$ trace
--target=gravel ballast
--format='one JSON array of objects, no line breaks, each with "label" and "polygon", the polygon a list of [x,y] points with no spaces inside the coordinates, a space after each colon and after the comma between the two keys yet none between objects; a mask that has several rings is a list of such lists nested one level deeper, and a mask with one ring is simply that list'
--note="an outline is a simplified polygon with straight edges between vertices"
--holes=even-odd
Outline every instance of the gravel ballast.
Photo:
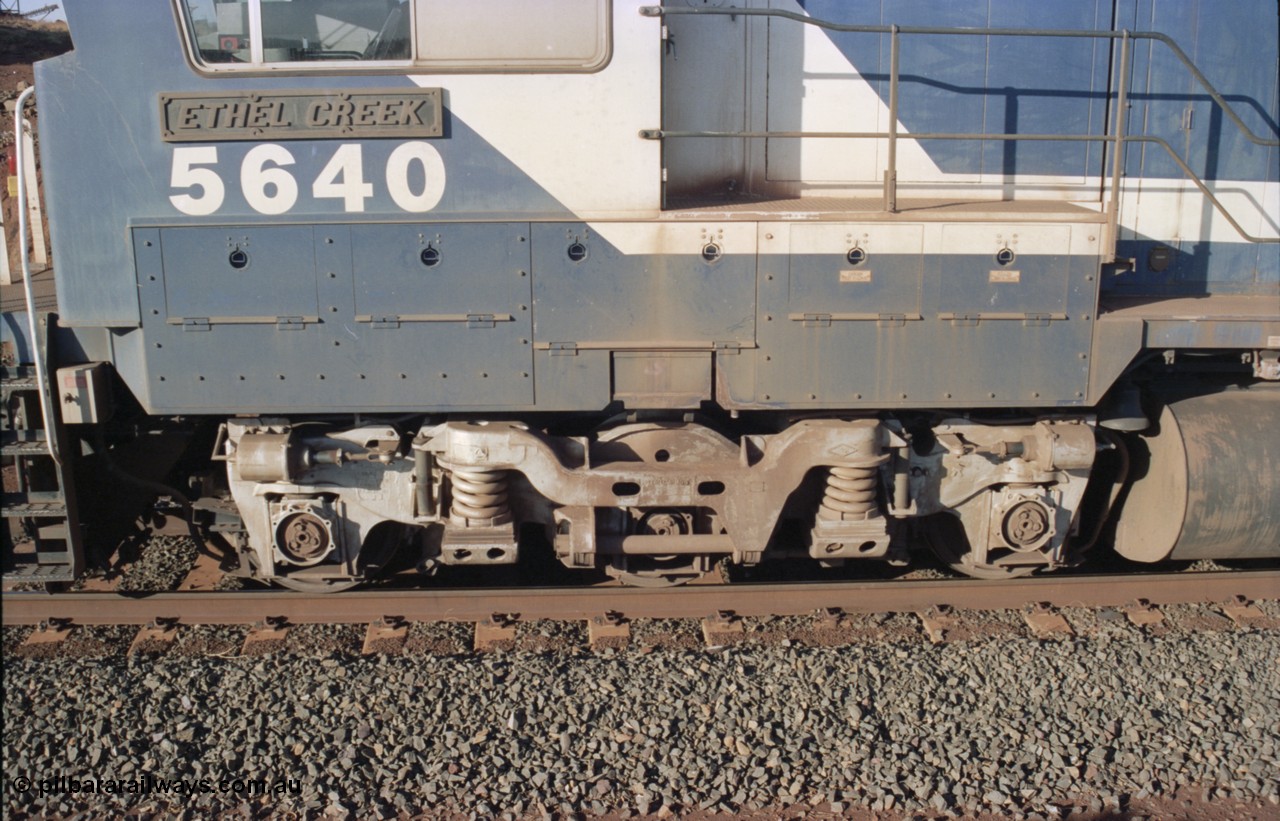
[{"label": "gravel ballast", "polygon": [[[195,818],[217,811],[393,817],[412,814],[516,817],[744,813],[800,804],[825,807],[818,818],[874,811],[892,817],[938,818],[973,813],[1058,818],[1067,804],[1104,814],[1178,791],[1208,802],[1240,801],[1260,818],[1280,812],[1280,632],[1270,630],[1172,631],[1160,636],[1090,615],[1106,627],[1074,639],[1040,642],[1019,635],[932,646],[921,638],[828,647],[747,643],[710,651],[675,646],[594,653],[578,648],[547,651],[578,638],[574,629],[526,628],[533,651],[442,655],[429,629],[406,655],[362,657],[336,647],[352,640],[351,628],[310,628],[299,646],[265,657],[177,652],[154,657],[5,658],[5,808],[7,817],[113,813],[126,808],[186,810]],[[40,780],[65,779],[204,779],[212,791],[194,795],[68,793],[56,781],[41,795]],[[236,794],[235,779],[281,784],[279,795]],[[15,778],[29,778],[37,787],[15,789]]]}]

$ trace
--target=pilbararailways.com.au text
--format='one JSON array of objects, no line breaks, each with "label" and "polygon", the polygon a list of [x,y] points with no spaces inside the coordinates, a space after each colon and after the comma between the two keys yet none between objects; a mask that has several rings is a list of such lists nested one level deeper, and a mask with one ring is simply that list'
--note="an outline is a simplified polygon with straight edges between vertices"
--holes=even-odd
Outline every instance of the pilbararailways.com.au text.
[{"label": "pilbararailways.com.au text", "polygon": [[129,779],[103,778],[83,774],[72,775],[58,774],[52,776],[36,778],[17,776],[8,781],[9,788],[23,793],[34,792],[46,795],[55,794],[183,795],[230,794],[245,796],[280,796],[301,794],[302,787],[300,779],[209,778],[191,779],[177,778],[169,779],[145,775]]}]

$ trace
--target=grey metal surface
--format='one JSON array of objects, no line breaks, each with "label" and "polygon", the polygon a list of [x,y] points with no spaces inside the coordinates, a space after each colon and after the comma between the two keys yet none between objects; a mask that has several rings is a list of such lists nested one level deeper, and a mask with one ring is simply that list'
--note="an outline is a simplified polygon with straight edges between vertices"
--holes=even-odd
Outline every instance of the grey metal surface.
[{"label": "grey metal surface", "polygon": [[[702,243],[659,249],[657,254],[625,255],[600,237],[592,237],[586,224],[537,224],[532,228],[534,282],[535,334],[538,344],[572,343],[604,346],[662,348],[730,342],[749,344],[754,341],[754,287],[756,263],[753,247],[741,248],[725,245],[723,255],[711,263],[698,256]],[[576,241],[582,242],[588,256],[575,264],[565,252]]]}]

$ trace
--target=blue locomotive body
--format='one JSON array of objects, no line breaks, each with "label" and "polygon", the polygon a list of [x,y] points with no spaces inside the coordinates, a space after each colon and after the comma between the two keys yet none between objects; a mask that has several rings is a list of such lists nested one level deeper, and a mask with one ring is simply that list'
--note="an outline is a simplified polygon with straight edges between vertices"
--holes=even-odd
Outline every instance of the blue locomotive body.
[{"label": "blue locomotive body", "polygon": [[[245,574],[296,586],[346,587],[387,567],[385,541],[411,551],[417,566],[513,563],[536,535],[569,567],[602,568],[633,583],[685,581],[719,561],[903,559],[919,535],[965,572],[1002,576],[1075,563],[1108,517],[1118,518],[1116,550],[1132,559],[1276,556],[1280,541],[1276,379],[1280,378],[1280,258],[1276,6],[1257,0],[1220,7],[1162,0],[911,2],[752,0],[651,6],[631,0],[448,3],[441,0],[147,0],[124,14],[108,3],[68,2],[75,51],[37,65],[42,156],[64,347],[49,367],[57,375],[98,364],[142,420],[180,416],[191,429],[212,426],[227,476],[207,487],[207,510],[231,511]],[[1159,498],[1176,499],[1178,527],[1152,536]],[[78,573],[83,544],[60,551]],[[72,416],[72,440],[98,423]]]}]

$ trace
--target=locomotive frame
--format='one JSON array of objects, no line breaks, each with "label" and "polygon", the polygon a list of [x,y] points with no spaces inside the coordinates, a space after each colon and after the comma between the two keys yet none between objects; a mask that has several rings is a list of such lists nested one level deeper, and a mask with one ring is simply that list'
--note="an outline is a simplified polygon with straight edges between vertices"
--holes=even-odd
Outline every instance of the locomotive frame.
[{"label": "locomotive frame", "polygon": [[[88,2],[68,4],[76,51],[38,65],[42,146],[60,306],[56,323],[5,321],[15,361],[46,367],[10,373],[7,446],[25,485],[5,506],[31,539],[6,541],[7,576],[52,583],[74,579],[107,544],[106,509],[161,491],[234,542],[242,575],[304,589],[343,590],[404,562],[426,574],[441,566],[511,564],[532,550],[639,585],[687,582],[720,561],[907,562],[916,546],[930,546],[962,573],[1001,578],[1077,564],[1102,535],[1128,560],[1280,556],[1279,406],[1280,274],[1275,87],[1205,51],[1236,85],[1225,97],[1168,32],[1117,26],[1122,19],[1163,21],[1160,0],[1101,0],[1065,11],[1015,7],[1023,26],[959,25],[865,22],[825,1],[649,6],[627,0],[574,0],[575,23],[554,31],[536,6],[435,18],[451,36],[433,42],[418,22],[447,12],[433,2],[348,4],[355,16],[390,10],[361,51],[319,35],[267,42],[279,21],[257,0],[216,4],[244,16],[196,17],[194,4],[151,0],[157,14],[140,24]],[[1213,135],[1183,148],[1148,127],[1171,102],[1208,115]],[[966,120],[968,98],[1004,101],[1003,120],[984,111],[975,130],[939,129],[939,117]],[[1011,70],[985,51],[998,41],[1029,76],[1022,85],[995,86]],[[966,65],[939,58],[982,53],[987,77],[965,86]],[[514,43],[476,45],[500,11]],[[1176,69],[1197,92],[1165,95],[1162,83]],[[1196,20],[1189,30],[1209,44],[1218,22]],[[1276,40],[1255,24],[1257,46],[1274,59]],[[120,49],[128,27],[141,26],[143,46]],[[1026,55],[1042,51],[1063,62],[1038,68]],[[1238,12],[1269,20],[1261,1]]]}]

